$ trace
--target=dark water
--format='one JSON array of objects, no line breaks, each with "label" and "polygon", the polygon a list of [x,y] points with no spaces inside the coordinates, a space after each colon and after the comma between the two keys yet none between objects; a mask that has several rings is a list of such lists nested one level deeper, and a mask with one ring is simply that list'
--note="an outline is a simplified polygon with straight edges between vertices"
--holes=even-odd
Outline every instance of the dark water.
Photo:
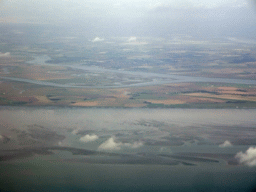
[{"label": "dark water", "polygon": [[212,166],[193,167],[177,166],[170,167],[170,166],[119,165],[76,164],[72,164],[59,162],[50,162],[39,160],[33,160],[25,162],[19,162],[6,165],[1,164],[1,189],[8,191],[217,191],[253,191],[256,183],[256,169],[241,167],[226,167],[220,168]]}]

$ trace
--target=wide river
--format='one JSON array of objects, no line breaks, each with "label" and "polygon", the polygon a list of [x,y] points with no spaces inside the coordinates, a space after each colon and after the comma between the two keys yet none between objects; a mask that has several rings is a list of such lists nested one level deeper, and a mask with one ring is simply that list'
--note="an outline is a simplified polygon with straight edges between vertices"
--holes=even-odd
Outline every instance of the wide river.
[{"label": "wide river", "polygon": [[122,74],[130,76],[134,76],[144,78],[148,78],[152,79],[151,81],[141,82],[126,85],[120,84],[122,85],[97,86],[80,86],[68,84],[61,84],[44,81],[34,80],[21,78],[9,77],[0,76],[0,78],[8,80],[23,82],[35,84],[42,85],[57,87],[75,87],[80,88],[78,87],[85,88],[117,88],[122,87],[145,86],[171,83],[194,82],[201,82],[224,83],[245,84],[249,84],[256,85],[256,80],[235,79],[221,78],[194,77],[188,76],[177,75],[165,74],[153,73],[145,72],[129,71],[113,69],[108,69],[95,66],[89,66],[77,64],[70,65],[56,64],[52,64],[44,63],[51,58],[45,55],[46,56],[36,56],[34,60],[28,62],[28,63],[38,65],[64,66],[69,68],[82,70],[87,71],[93,73],[105,73],[118,74]]}]

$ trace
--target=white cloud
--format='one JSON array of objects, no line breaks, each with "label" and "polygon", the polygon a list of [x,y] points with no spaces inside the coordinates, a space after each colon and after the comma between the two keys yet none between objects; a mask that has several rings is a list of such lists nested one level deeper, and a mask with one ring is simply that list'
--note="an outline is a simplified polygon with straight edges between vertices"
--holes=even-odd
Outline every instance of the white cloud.
[{"label": "white cloud", "polygon": [[232,147],[233,146],[230,141],[226,140],[224,143],[219,145],[219,147],[223,148]]},{"label": "white cloud", "polygon": [[78,135],[77,134],[79,131],[79,129],[75,129],[77,130],[73,130],[71,133],[74,135]]},{"label": "white cloud", "polygon": [[120,150],[122,147],[133,148],[133,149],[138,148],[144,145],[143,144],[142,142],[135,142],[131,144],[132,143],[128,143],[116,142],[114,138],[115,137],[110,137],[112,138],[109,138],[106,142],[102,143],[99,147],[100,150]]},{"label": "white cloud", "polygon": [[128,41],[131,42],[136,42],[137,38],[133,36],[129,38]]},{"label": "white cloud", "polygon": [[110,138],[105,142],[103,143],[99,146],[100,151],[101,150],[120,150],[121,148],[122,143],[121,142],[119,143],[115,142],[113,137],[112,137]]},{"label": "white cloud", "polygon": [[99,137],[96,135],[95,134],[91,135],[87,134],[89,135],[86,135],[82,137],[79,139],[81,142],[85,142],[85,143],[94,141],[98,139]]},{"label": "white cloud", "polygon": [[138,148],[144,145],[143,144],[142,142],[134,142],[133,144],[127,143],[122,144],[126,147],[131,148],[135,148],[133,149]]},{"label": "white cloud", "polygon": [[0,57],[10,57],[10,52],[2,53],[0,51]]},{"label": "white cloud", "polygon": [[235,156],[239,161],[242,165],[243,164],[250,166],[256,166],[256,147],[250,147],[245,153],[241,152],[237,153],[237,155]]},{"label": "white cloud", "polygon": [[96,37],[91,41],[93,42],[97,42],[104,41],[104,39],[102,38]]}]

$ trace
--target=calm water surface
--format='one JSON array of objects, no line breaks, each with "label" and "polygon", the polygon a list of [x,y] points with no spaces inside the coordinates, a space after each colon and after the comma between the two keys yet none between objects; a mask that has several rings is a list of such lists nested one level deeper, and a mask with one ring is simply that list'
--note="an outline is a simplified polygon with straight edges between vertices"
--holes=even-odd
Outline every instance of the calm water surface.
[{"label": "calm water surface", "polygon": [[[227,165],[222,159],[219,164],[209,163],[200,163],[196,166],[192,166],[178,165],[174,166],[158,165],[140,165],[90,164],[78,162],[67,162],[62,160],[74,157],[70,152],[61,151],[57,151],[52,155],[37,155],[24,158],[0,162],[0,187],[1,191],[252,191],[256,185],[256,167],[236,166]],[[63,142],[64,145],[80,148],[97,150],[97,147],[115,132],[120,131],[128,132],[132,130],[147,130],[157,130],[156,127],[146,127],[136,123],[142,120],[148,122],[155,121],[186,128],[190,126],[199,126],[208,128],[211,126],[244,126],[255,127],[256,123],[256,110],[228,109],[110,109],[86,108],[63,108],[47,107],[43,108],[27,107],[0,107],[1,134],[8,134],[8,129],[17,129],[26,130],[28,125],[33,125],[35,124],[49,128],[63,134],[67,137]],[[231,151],[236,152],[245,150],[250,146],[238,146],[228,149],[221,149],[217,146],[211,146],[207,145],[199,146],[191,144],[189,145],[164,147],[160,149],[166,153],[179,152],[210,152],[214,153]],[[74,135],[66,130],[70,130],[82,129],[88,129],[96,131],[98,135],[103,136],[98,140],[87,144],[79,142],[79,135]],[[156,153],[160,148],[159,146],[148,147],[144,146],[138,149],[114,151],[118,153],[131,152],[147,152]],[[84,158],[79,155],[75,158]],[[156,135],[162,133],[156,131]]]}]

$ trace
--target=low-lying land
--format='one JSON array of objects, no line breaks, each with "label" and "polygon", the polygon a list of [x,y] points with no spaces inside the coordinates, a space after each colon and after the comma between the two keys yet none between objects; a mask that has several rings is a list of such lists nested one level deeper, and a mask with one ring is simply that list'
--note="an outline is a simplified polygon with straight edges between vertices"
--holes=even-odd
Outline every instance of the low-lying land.
[{"label": "low-lying land", "polygon": [[255,86],[214,83],[185,83],[160,85],[140,87],[120,88],[99,89],[91,88],[56,88],[48,86],[34,85],[29,83],[25,83],[12,81],[1,81],[0,86],[0,105],[7,105],[46,106],[69,106],[92,107],[155,107],[174,108],[179,107],[184,108],[256,108],[256,90]]},{"label": "low-lying land", "polygon": [[[48,36],[37,36],[33,29],[26,26],[17,27],[17,33],[0,29],[1,36],[0,49],[0,105],[53,106],[106,107],[113,107],[186,108],[256,108],[256,86],[254,81],[256,72],[255,44],[244,41],[235,41],[231,38],[227,38],[211,40],[202,40],[175,34],[169,39],[149,38],[145,37],[135,38],[136,42],[130,42],[128,37],[110,37],[104,41],[96,42],[81,38],[79,34],[72,34],[74,38],[63,37],[59,39]],[[23,34],[24,38],[31,39],[25,29],[35,35],[31,41],[23,42],[17,34]],[[210,82],[220,82],[225,78],[237,82],[232,84]],[[43,27],[39,29],[46,34],[49,29]],[[240,81],[251,81],[251,84],[243,85]],[[208,82],[206,76],[216,80]],[[196,78],[199,78],[201,83],[197,83]],[[49,43],[48,39],[52,39]]]}]

